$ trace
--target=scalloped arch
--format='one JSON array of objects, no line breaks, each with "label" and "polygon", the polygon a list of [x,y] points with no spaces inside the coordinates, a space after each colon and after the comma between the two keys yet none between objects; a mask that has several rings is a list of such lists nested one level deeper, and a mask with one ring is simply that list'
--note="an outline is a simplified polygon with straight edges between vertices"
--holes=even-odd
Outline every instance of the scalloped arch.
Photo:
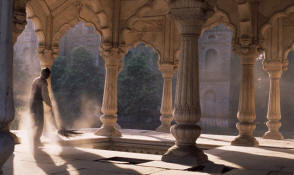
[{"label": "scalloped arch", "polygon": [[272,25],[273,21],[277,19],[278,18],[284,17],[288,17],[291,13],[294,13],[294,5],[291,6],[282,11],[276,13],[271,16],[268,22],[261,27],[261,31],[260,31],[262,36],[264,36],[265,32],[270,28],[272,27]]},{"label": "scalloped arch", "polygon": [[156,54],[158,54],[158,61],[160,61],[161,55],[161,53],[159,49],[156,49],[156,48],[153,44],[148,42],[144,40],[139,40],[135,42],[127,47],[126,50],[128,51],[132,48],[136,48],[139,44],[143,43],[146,47],[151,47]]},{"label": "scalloped arch", "polygon": [[70,28],[74,27],[74,26],[80,22],[83,22],[86,26],[90,26],[94,28],[96,30],[94,30],[96,34],[100,35],[100,41],[101,41],[103,36],[101,31],[96,28],[95,24],[94,24],[91,22],[85,20],[81,18],[80,19],[76,18],[61,26],[59,30],[56,33],[53,38],[53,45],[58,45],[59,41],[61,38],[69,29]]},{"label": "scalloped arch", "polygon": [[[261,36],[263,37],[265,36],[265,32],[272,27],[273,23],[273,21],[279,18],[283,17],[287,17],[292,13],[294,13],[294,5],[291,6],[282,11],[276,13],[272,15],[272,16],[266,24],[265,23],[261,29]],[[287,60],[288,54],[292,51],[294,50],[294,39],[292,43],[283,53],[283,56],[285,60]]]},{"label": "scalloped arch", "polygon": [[[53,45],[58,45],[58,43],[61,38],[66,32],[70,27],[74,27],[77,23],[82,22],[87,26],[90,26],[94,28],[96,34],[100,35],[100,37],[101,41],[105,40],[103,39],[110,36],[111,35],[111,31],[108,26],[109,20],[107,20],[107,16],[104,11],[100,11],[96,13],[94,11],[87,7],[83,6],[81,11],[79,15],[75,18],[65,23],[57,30],[53,36]],[[87,15],[83,15],[83,11],[87,13]]]}]

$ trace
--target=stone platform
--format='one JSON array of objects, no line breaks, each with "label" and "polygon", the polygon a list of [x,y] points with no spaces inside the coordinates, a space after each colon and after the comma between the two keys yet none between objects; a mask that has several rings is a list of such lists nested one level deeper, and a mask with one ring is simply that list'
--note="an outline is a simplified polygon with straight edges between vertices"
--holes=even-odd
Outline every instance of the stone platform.
[{"label": "stone platform", "polygon": [[192,167],[162,162],[160,155],[103,150],[94,148],[101,143],[105,148],[110,149],[112,144],[118,146],[113,146],[112,149],[120,146],[126,148],[132,145],[137,145],[134,151],[140,151],[139,147],[146,147],[150,146],[149,151],[156,144],[158,148],[160,144],[168,146],[172,144],[174,138],[169,134],[159,133],[151,131],[127,130],[122,130],[123,134],[122,138],[115,138],[110,139],[93,135],[92,130],[83,130],[84,134],[74,138],[58,141],[62,145],[50,144],[46,144],[35,151],[31,150],[25,142],[17,146],[13,157],[6,163],[3,169],[5,175],[40,175],[44,174],[65,175],[132,175],[138,174],[151,175],[176,175],[205,174],[246,175],[294,175],[294,140],[288,140],[283,141],[265,140],[257,137],[261,145],[260,147],[242,147],[230,146],[230,141],[234,138],[233,136],[211,135],[202,135],[198,142],[208,156],[210,161],[216,164],[206,166],[208,168],[196,167]]}]

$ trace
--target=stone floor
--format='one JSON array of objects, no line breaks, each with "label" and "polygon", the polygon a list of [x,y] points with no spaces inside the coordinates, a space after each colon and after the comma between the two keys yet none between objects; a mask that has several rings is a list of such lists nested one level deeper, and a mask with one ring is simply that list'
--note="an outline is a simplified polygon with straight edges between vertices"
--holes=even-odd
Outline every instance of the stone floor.
[{"label": "stone floor", "polygon": [[[30,149],[28,145],[24,143],[16,146],[15,153],[4,166],[4,175],[41,175],[45,174],[64,175],[132,175],[138,174],[151,175],[184,175],[197,174],[202,175],[206,174],[245,175],[294,175],[294,140],[277,141],[258,139],[261,143],[261,147],[240,147],[230,146],[229,143],[233,137],[231,136],[209,135],[203,135],[198,141],[200,144],[215,145],[209,149],[205,150],[210,160],[216,164],[208,164],[206,168],[200,167],[193,168],[181,165],[166,163],[160,161],[161,155],[136,153],[112,151],[78,147],[60,146],[53,144],[46,144],[38,149],[34,150]],[[124,138],[140,139],[144,140],[151,139],[159,140],[164,139],[172,139],[171,135],[149,131],[127,130],[123,130]],[[79,140],[92,136],[89,133],[74,139]],[[221,173],[225,165],[227,172]],[[218,144],[218,148],[214,146]]]}]

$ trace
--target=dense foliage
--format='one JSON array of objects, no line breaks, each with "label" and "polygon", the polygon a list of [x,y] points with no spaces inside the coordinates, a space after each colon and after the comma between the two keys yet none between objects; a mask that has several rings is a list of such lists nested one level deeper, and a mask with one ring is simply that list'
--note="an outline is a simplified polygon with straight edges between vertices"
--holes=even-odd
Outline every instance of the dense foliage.
[{"label": "dense foliage", "polygon": [[[74,123],[74,121],[85,115],[85,113],[95,115],[99,112],[98,108],[101,104],[103,91],[104,81],[104,66],[100,64],[99,66],[96,64],[97,58],[94,58],[88,50],[82,47],[76,47],[72,52],[71,56],[67,58],[65,57],[59,57],[55,62],[52,68],[52,87],[59,110],[60,115],[63,120],[63,123],[66,123],[67,127],[71,127]],[[87,105],[93,105],[92,108]]]},{"label": "dense foliage", "polygon": [[[104,82],[105,72],[103,63],[95,64],[96,59],[84,47],[77,47],[72,52],[71,57],[59,57],[55,62],[52,68],[52,87],[63,123],[68,127],[79,127],[75,121],[82,123],[81,119],[86,118],[90,122],[88,117],[97,118],[101,104],[104,86]],[[157,64],[157,56],[153,52],[149,53],[144,46],[140,48],[142,49],[130,51],[126,56],[124,60],[124,69],[120,74],[118,80],[118,116],[119,124],[124,128],[129,128],[152,129],[156,128],[159,124],[162,84],[162,79]],[[88,127],[93,126],[97,125],[88,125]]]},{"label": "dense foliage", "polygon": [[120,75],[118,79],[118,105],[119,123],[122,127],[129,128],[151,129],[155,129],[159,125],[160,107],[161,103],[162,85],[162,79],[161,74],[158,70],[157,61],[157,56],[152,52],[151,54],[147,52],[134,52],[136,51],[127,53],[124,62],[124,68]]}]

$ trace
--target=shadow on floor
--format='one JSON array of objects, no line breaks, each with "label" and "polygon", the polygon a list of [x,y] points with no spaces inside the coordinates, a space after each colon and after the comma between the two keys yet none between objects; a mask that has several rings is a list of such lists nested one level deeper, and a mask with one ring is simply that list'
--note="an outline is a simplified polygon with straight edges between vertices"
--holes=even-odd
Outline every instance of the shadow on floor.
[{"label": "shadow on floor", "polygon": [[[217,157],[222,160],[233,163],[237,165],[238,165],[244,169],[258,171],[279,171],[283,169],[289,169],[294,172],[294,159],[293,157],[294,151],[283,149],[265,148],[259,147],[253,152],[253,150],[248,150],[247,147],[243,147],[244,152],[231,149],[232,150],[223,150],[219,148],[216,148],[217,152],[211,151],[212,152],[207,151],[208,154],[213,155]],[[267,151],[266,155],[260,155],[263,151]],[[282,155],[278,153],[288,153]],[[268,152],[268,151],[272,151],[273,152]],[[254,152],[255,152],[257,153],[255,155]]]},{"label": "shadow on floor", "polygon": [[57,155],[52,154],[45,151],[41,149],[36,149],[34,153],[34,157],[36,161],[38,167],[40,167],[46,174],[65,175],[75,174],[84,175],[109,174],[113,175],[118,174],[133,174],[131,175],[141,174],[133,170],[121,168],[112,163],[108,162],[101,162],[97,160],[105,159],[105,157],[78,149],[74,147],[61,147],[62,151]]}]

